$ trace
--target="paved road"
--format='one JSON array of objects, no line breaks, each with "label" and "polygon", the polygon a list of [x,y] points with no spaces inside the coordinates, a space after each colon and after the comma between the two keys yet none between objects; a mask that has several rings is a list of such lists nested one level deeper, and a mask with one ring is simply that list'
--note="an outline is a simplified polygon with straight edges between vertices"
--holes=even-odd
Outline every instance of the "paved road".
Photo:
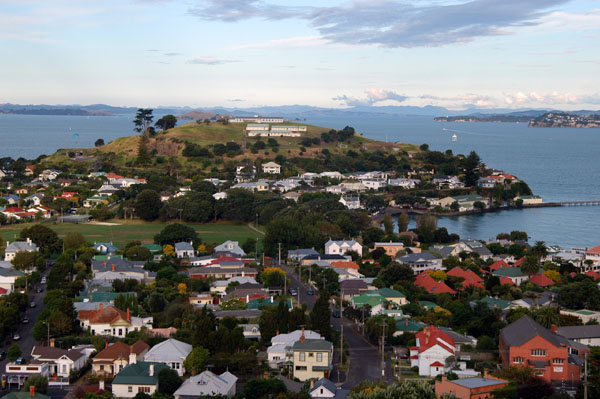
[{"label": "paved road", "polygon": [[[344,317],[339,318],[332,318],[332,325],[339,331],[343,324],[344,330],[344,340],[348,342],[350,349],[350,366],[343,387],[350,388],[365,380],[378,380],[382,378],[381,365],[381,356],[376,346],[372,344],[356,330],[356,326],[351,321]],[[312,296],[306,294],[307,288],[305,284],[301,282],[297,273],[290,266],[282,265],[287,274],[290,279],[291,287],[296,289],[300,295],[300,302],[306,303],[309,310],[314,306],[318,293]],[[388,354],[386,364],[385,381],[390,383],[394,381]],[[335,368],[331,377],[332,381],[337,381],[337,372]]]},{"label": "paved road", "polygon": [[[0,351],[7,351],[10,346],[15,342],[19,344],[22,352],[22,355],[26,360],[31,358],[31,351],[36,343],[33,337],[33,328],[38,316],[44,308],[43,299],[46,293],[46,285],[38,284],[30,288],[29,295],[29,301],[37,303],[35,308],[27,308],[22,317],[26,317],[30,320],[28,324],[21,323],[17,328],[17,333],[21,336],[20,340],[16,341],[9,339],[10,343],[2,342],[0,344]],[[5,360],[0,363],[0,374],[4,374],[7,361]],[[42,293],[36,293],[34,289],[40,286],[44,289]]]}]

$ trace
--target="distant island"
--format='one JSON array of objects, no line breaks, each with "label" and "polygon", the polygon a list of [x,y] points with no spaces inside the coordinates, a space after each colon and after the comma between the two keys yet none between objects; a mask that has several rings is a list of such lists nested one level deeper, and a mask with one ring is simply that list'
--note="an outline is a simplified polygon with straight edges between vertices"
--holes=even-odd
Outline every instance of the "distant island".
[{"label": "distant island", "polygon": [[435,117],[433,121],[440,122],[491,122],[514,123],[527,123],[531,121],[531,115],[516,115],[496,114],[491,115],[463,115],[453,116]]},{"label": "distant island", "polygon": [[557,112],[549,112],[532,119],[529,123],[529,127],[537,127],[576,128],[600,128],[600,114],[580,115]]}]

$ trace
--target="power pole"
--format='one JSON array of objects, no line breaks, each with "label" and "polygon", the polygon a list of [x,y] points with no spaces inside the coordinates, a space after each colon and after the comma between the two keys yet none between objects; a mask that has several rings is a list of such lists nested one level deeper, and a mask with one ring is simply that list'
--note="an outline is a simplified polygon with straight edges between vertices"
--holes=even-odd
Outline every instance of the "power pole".
[{"label": "power pole", "polygon": [[386,325],[385,320],[382,320],[382,327],[381,346],[381,351],[382,373],[382,377],[386,376],[385,375],[385,333]]},{"label": "power pole", "polygon": [[281,243],[278,243],[278,248],[279,266],[281,265]]},{"label": "power pole", "polygon": [[588,373],[587,368],[588,364],[587,359],[587,354],[586,352],[584,359],[584,399],[588,399]]},{"label": "power pole", "polygon": [[341,331],[340,338],[340,365],[338,371],[338,384],[339,382],[339,371],[343,366],[343,335],[344,327],[342,319],[343,315],[343,290],[341,291],[340,302],[340,327]]}]

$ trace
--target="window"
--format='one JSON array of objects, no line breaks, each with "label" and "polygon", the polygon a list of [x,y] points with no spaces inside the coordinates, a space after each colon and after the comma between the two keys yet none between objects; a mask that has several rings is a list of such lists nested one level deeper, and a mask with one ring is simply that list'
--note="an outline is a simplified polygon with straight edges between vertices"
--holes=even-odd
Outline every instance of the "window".
[{"label": "window", "polygon": [[321,362],[323,361],[322,356],[323,358],[323,354],[321,353],[317,353],[317,362]]},{"label": "window", "polygon": [[299,359],[300,361],[304,361],[306,360],[305,356],[305,352],[300,352],[299,355]]},{"label": "window", "polygon": [[119,327],[118,334],[120,336],[124,335],[123,334],[123,330],[120,328]]},{"label": "window", "polygon": [[513,363],[517,363],[520,364],[524,362],[524,359],[521,357],[514,357],[513,359]]},{"label": "window", "polygon": [[554,360],[553,358],[553,364],[564,364],[564,359],[559,358],[555,358]]},{"label": "window", "polygon": [[133,387],[132,386],[128,386],[128,392],[131,393],[133,392]]},{"label": "window", "polygon": [[309,353],[309,357],[314,357],[314,353],[310,352]]},{"label": "window", "polygon": [[305,371],[307,370],[307,366],[297,366],[295,367],[296,371]]},{"label": "window", "polygon": [[100,365],[100,368],[98,368],[102,371],[104,371],[104,365]]},{"label": "window", "polygon": [[531,355],[534,356],[546,356],[546,350],[544,349],[534,349],[532,350],[531,351]]},{"label": "window", "polygon": [[150,387],[138,387],[138,394],[139,392],[150,393]]}]

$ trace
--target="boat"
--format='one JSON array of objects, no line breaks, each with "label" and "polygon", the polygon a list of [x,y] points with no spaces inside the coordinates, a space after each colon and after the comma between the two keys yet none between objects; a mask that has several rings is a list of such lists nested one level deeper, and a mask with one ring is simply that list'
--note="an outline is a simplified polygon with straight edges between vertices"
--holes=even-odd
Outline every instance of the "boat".
[{"label": "boat", "polygon": [[452,141],[455,142],[457,141],[457,136],[455,132],[452,136]]}]

